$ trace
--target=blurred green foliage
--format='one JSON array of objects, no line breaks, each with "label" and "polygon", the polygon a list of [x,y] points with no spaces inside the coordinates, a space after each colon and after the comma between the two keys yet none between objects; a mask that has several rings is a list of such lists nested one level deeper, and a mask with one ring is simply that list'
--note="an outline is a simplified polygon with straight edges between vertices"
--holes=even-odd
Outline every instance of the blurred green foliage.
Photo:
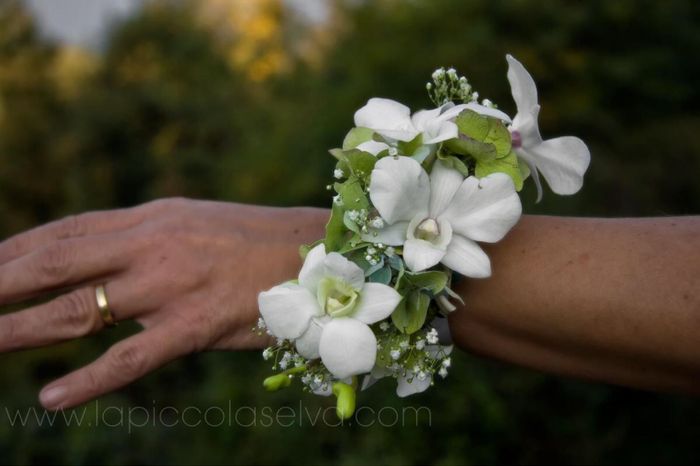
[{"label": "blurred green foliage", "polygon": [[[371,96],[395,98],[417,108],[429,105],[423,86],[434,67],[453,66],[468,76],[479,92],[512,113],[504,56],[509,51],[526,65],[539,84],[543,135],[577,134],[589,143],[594,158],[583,191],[571,199],[549,195],[537,206],[532,185],[524,191],[526,213],[621,216],[687,214],[700,212],[700,86],[700,2],[636,0],[578,2],[519,0],[385,0],[372,2],[333,2],[334,22],[325,35],[332,40],[319,63],[308,61],[290,45],[305,29],[274,12],[286,28],[284,47],[290,67],[260,83],[249,80],[246,70],[232,66],[219,34],[195,19],[196,2],[156,3],[112,28],[100,58],[75,77],[58,74],[61,49],[40,39],[33,21],[16,1],[0,4],[0,232],[7,235],[72,212],[132,205],[162,196],[180,195],[267,204],[328,206],[332,161],[325,151],[340,144],[355,111]],[[358,398],[358,403],[372,408],[426,406],[432,410],[431,424],[399,426],[197,427],[151,425],[132,429],[102,426],[11,427],[6,412],[36,406],[35,395],[44,382],[93,359],[112,342],[138,329],[125,325],[118,330],[51,348],[0,356],[0,461],[20,463],[330,463],[337,464],[622,463],[687,464],[700,460],[700,403],[687,397],[649,393],[545,375],[463,354],[456,355],[451,375],[430,393],[397,401],[387,380]],[[196,355],[171,364],[137,383],[87,406],[89,414],[111,406],[138,408],[233,406],[269,407],[298,406],[296,388],[269,395],[259,389],[268,369],[256,353]],[[303,406],[310,410],[332,406],[331,401],[302,394]]]}]

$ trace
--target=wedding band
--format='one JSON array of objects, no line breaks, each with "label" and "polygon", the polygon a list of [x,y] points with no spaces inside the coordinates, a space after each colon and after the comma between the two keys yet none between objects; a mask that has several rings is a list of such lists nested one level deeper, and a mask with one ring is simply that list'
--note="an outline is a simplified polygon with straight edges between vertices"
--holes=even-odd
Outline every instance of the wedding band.
[{"label": "wedding band", "polygon": [[114,317],[110,309],[108,302],[104,285],[100,285],[95,288],[95,290],[97,305],[100,315],[105,324],[110,327],[115,326],[116,324]]}]

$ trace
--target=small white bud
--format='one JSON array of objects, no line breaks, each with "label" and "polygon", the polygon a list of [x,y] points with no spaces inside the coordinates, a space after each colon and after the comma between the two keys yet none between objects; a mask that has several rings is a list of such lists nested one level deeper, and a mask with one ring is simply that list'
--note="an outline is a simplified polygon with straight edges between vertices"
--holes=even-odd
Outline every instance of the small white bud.
[{"label": "small white bud", "polygon": [[345,175],[342,169],[338,168],[337,167],[334,171],[333,176],[334,174],[334,178],[338,179],[342,179]]}]

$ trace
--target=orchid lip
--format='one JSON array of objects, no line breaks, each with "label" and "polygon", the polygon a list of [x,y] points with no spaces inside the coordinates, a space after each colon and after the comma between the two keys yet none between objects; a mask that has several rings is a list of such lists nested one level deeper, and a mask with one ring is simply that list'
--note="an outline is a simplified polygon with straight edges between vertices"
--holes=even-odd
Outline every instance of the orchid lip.
[{"label": "orchid lip", "polygon": [[511,138],[512,148],[515,149],[520,148],[522,145],[522,137],[519,131],[515,130],[511,131]]}]

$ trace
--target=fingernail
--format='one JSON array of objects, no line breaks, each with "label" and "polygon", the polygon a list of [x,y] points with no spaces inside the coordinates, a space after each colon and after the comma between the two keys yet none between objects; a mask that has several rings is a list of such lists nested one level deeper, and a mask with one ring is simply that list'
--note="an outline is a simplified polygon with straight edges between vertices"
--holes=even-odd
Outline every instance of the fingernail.
[{"label": "fingernail", "polygon": [[67,393],[67,387],[60,385],[53,387],[47,388],[42,391],[39,396],[41,404],[47,409],[51,409],[56,408],[60,406],[64,400]]}]

